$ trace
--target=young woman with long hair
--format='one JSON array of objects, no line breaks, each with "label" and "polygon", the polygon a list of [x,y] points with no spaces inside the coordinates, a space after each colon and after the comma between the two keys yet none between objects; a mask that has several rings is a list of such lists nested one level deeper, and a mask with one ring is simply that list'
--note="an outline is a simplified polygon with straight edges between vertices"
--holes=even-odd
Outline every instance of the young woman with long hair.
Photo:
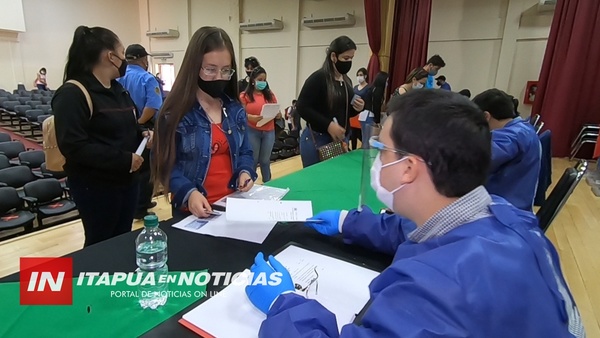
[{"label": "young woman with long hair", "polygon": [[392,97],[399,95],[402,95],[414,89],[420,89],[424,88],[428,80],[429,73],[420,67],[413,70],[407,77],[405,83],[400,86],[396,89],[392,95]]},{"label": "young woman with long hair", "polygon": [[352,62],[356,49],[356,45],[348,36],[341,36],[332,41],[326,52],[326,56],[322,67],[309,76],[303,86],[297,101],[297,110],[300,115],[307,123],[307,127],[303,130],[300,140],[300,149],[303,166],[307,167],[319,162],[318,148],[334,141],[341,141],[346,140],[350,129],[349,118],[355,116],[365,107],[362,99],[353,100],[354,94],[351,81],[347,75],[352,66]]},{"label": "young woman with long hair", "polygon": [[[115,80],[124,75],[127,65],[124,54],[125,50],[116,34],[105,28],[80,26],[75,31],[64,72],[64,83],[56,92],[51,103],[54,114],[54,120],[58,146],[66,161],[64,168],[68,176],[68,184],[82,220],[85,234],[85,247],[132,230],[131,229],[138,198],[139,182],[137,172],[143,162],[143,158],[134,153],[144,136],[152,136],[152,132],[144,131],[137,123],[135,106],[127,91]],[[92,104],[91,112],[84,93],[73,80],[82,85],[89,94]]]},{"label": "young woman with long hair", "polygon": [[236,190],[249,191],[257,177],[254,167],[254,161],[248,135],[248,124],[246,114],[238,99],[235,55],[231,39],[223,29],[215,27],[202,27],[195,32],[189,43],[179,72],[171,90],[160,111],[156,127],[156,140],[152,149],[152,165],[155,187],[162,186],[164,193],[170,193],[174,218],[192,214],[199,217],[208,217],[212,210],[211,204]]},{"label": "young woman with long hair", "polygon": [[[253,152],[255,167],[260,165],[262,179],[263,183],[271,180],[270,158],[275,140],[275,124],[274,120],[270,121],[260,127],[256,125],[262,118],[260,115],[264,105],[268,103],[277,103],[277,98],[268,85],[266,71],[263,67],[259,66],[254,68],[249,77],[247,88],[240,95],[240,100],[246,111],[248,117],[249,131],[249,137]],[[282,118],[279,114],[277,118]]]}]

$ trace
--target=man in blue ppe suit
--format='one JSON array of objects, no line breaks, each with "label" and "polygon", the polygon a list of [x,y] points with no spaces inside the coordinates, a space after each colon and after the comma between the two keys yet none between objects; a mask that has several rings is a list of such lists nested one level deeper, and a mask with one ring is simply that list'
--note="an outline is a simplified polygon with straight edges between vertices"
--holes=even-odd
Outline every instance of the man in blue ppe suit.
[{"label": "man in blue ppe suit", "polygon": [[[148,54],[144,47],[138,44],[134,44],[127,47],[126,52],[126,57],[128,64],[126,74],[118,80],[129,93],[136,106],[138,123],[148,128],[153,128],[154,124],[154,117],[162,105],[162,96],[157,79],[152,74],[147,71],[148,67]],[[134,218],[141,219],[147,214],[147,210],[156,206],[156,202],[151,202],[153,186],[150,182],[151,173],[150,166],[149,150],[145,150],[142,155],[144,158],[144,163],[140,169],[140,191],[138,201],[138,206]]]},{"label": "man in blue ppe suit", "polygon": [[511,96],[498,89],[489,89],[476,96],[473,101],[484,112],[490,128],[492,137],[492,159],[489,177],[485,186],[489,193],[503,197],[516,207],[523,210],[532,211],[537,186],[539,178],[541,162],[541,146],[538,136],[530,123],[520,118],[515,116],[515,105]]},{"label": "man in blue ppe suit", "polygon": [[434,89],[436,81],[435,82],[435,77],[441,68],[445,67],[445,62],[438,54],[434,55],[428,60],[426,65],[421,68],[428,72],[428,79],[425,87],[428,89]]},{"label": "man in blue ppe suit", "polygon": [[[395,255],[392,264],[373,280],[369,286],[370,298],[361,316],[338,332],[336,320],[342,321],[316,301],[307,299],[293,292],[293,282],[287,270],[271,256],[266,262],[259,252],[251,269],[256,277],[260,272],[277,273],[283,276],[280,285],[250,285],[245,288],[250,301],[267,315],[260,328],[259,337],[405,337],[481,337],[492,338],[521,337],[536,338],[585,336],[580,316],[562,274],[556,250],[540,231],[534,214],[516,208],[501,198],[489,194],[483,186],[490,166],[490,134],[484,113],[461,95],[445,91],[413,91],[391,101],[388,109],[392,114],[385,123],[379,139],[371,142],[380,152],[371,170],[371,182],[380,200],[401,217],[383,216],[377,224],[361,221],[361,212],[326,211],[314,217],[321,222],[306,222],[309,226],[326,235],[342,235],[344,242]],[[418,229],[405,236],[397,221],[415,223]]]}]

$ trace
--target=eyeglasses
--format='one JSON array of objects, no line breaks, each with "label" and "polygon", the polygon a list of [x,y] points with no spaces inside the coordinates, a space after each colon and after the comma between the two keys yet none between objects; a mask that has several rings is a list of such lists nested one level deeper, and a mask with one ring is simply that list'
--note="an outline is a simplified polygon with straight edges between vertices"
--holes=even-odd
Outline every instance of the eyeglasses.
[{"label": "eyeglasses", "polygon": [[379,136],[372,136],[369,140],[369,146],[380,151],[384,151],[382,150],[393,152],[402,155],[403,157],[405,156],[412,155],[422,162],[423,162],[430,166],[432,165],[430,161],[425,161],[421,156],[414,154],[410,153],[406,151],[390,147],[387,146],[379,140]]},{"label": "eyeglasses", "polygon": [[217,68],[211,67],[206,68],[202,67],[201,68],[206,76],[213,77],[218,76],[216,75],[220,72],[222,78],[227,80],[231,79],[231,78],[235,72],[235,70],[230,68],[223,68],[219,70]]},{"label": "eyeglasses", "polygon": [[314,271],[315,277],[311,279],[307,285],[303,286],[297,283],[296,282],[294,286],[296,290],[300,291],[305,293],[306,298],[308,298],[309,291],[312,285],[314,284],[315,286],[314,291],[315,289],[315,295],[318,295],[318,281],[319,275],[317,271],[317,267],[315,267],[313,271]]}]

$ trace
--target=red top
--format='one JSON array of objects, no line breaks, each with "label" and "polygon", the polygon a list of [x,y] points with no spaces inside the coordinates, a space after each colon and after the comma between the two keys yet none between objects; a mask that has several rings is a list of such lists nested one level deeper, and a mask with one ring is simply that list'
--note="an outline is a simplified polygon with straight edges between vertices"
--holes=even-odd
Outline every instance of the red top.
[{"label": "red top", "polygon": [[212,124],[211,151],[211,156],[206,178],[204,183],[204,187],[207,193],[207,201],[212,204],[225,196],[235,192],[227,187],[233,173],[231,157],[229,145],[225,134],[221,129],[221,123],[217,124]]},{"label": "red top", "polygon": [[[240,95],[240,100],[245,107],[246,113],[250,115],[255,115],[259,116],[261,113],[263,105],[267,103],[274,103],[278,103],[274,93],[271,91],[272,97],[272,102],[266,102],[266,101],[261,91],[255,91],[253,94],[254,102],[250,102],[248,96],[243,91]],[[274,120],[272,120],[260,127],[257,127],[255,122],[248,121],[248,125],[254,129],[262,131],[270,131],[275,129]]]}]

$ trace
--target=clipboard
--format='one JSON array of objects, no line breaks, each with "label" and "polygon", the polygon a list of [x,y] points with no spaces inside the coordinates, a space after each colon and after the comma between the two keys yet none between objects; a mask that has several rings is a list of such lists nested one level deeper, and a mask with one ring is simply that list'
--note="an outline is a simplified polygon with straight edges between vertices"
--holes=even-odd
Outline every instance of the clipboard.
[{"label": "clipboard", "polygon": [[260,116],[264,118],[256,123],[257,127],[261,127],[263,126],[274,119],[280,111],[280,105],[276,103],[269,103],[263,105]]}]

